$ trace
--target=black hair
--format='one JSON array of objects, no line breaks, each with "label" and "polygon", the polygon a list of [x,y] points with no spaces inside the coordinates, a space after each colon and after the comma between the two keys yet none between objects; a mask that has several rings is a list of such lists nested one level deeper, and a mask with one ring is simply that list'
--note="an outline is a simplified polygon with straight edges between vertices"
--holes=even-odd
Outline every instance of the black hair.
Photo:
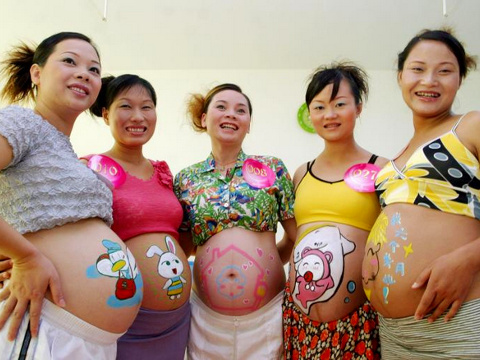
[{"label": "black hair", "polygon": [[60,32],[49,37],[44,40],[36,47],[22,43],[11,50],[7,55],[6,59],[2,61],[2,65],[1,76],[7,78],[6,83],[1,93],[1,97],[12,103],[28,99],[34,100],[34,87],[30,74],[30,69],[33,64],[37,64],[40,66],[44,66],[50,56],[54,51],[57,44],[63,41],[71,39],[77,39],[85,41],[91,45],[95,50],[100,59],[98,50],[89,37],[80,33],[74,32]]},{"label": "black hair", "polygon": [[358,66],[351,62],[344,61],[342,62],[335,62],[329,65],[322,66],[316,69],[310,79],[310,81],[306,91],[305,100],[308,107],[316,95],[321,92],[324,88],[330,84],[333,84],[333,88],[330,101],[336,97],[340,84],[343,79],[347,80],[350,86],[355,102],[357,105],[364,102],[368,97],[368,93],[369,89],[368,84],[368,77],[365,71]]},{"label": "black hair", "polygon": [[136,86],[140,86],[148,92],[155,106],[157,102],[156,92],[150,82],[136,75],[130,74],[125,74],[117,77],[109,76],[102,78],[102,84],[100,92],[94,104],[90,107],[89,112],[96,116],[102,117],[102,108],[108,109],[115,100],[118,95]]},{"label": "black hair", "polygon": [[432,30],[427,29],[423,30],[411,39],[403,51],[398,54],[397,65],[397,71],[400,72],[403,70],[405,62],[413,48],[422,40],[429,40],[438,41],[446,45],[455,56],[459,65],[459,69],[461,78],[465,78],[470,70],[476,68],[476,62],[475,58],[467,54],[464,47],[460,41],[453,35],[453,31],[447,28],[446,29]]}]

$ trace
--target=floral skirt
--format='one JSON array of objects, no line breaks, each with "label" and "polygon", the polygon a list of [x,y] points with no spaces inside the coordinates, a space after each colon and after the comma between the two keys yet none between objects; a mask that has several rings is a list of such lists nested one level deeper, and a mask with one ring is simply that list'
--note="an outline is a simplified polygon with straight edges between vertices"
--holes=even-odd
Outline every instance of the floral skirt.
[{"label": "floral skirt", "polygon": [[380,351],[378,321],[377,315],[371,305],[367,302],[341,319],[328,322],[320,322],[312,320],[298,309],[294,303],[288,281],[286,285],[283,306],[284,358],[290,360],[304,359],[313,360],[346,359],[363,360],[380,359]]}]

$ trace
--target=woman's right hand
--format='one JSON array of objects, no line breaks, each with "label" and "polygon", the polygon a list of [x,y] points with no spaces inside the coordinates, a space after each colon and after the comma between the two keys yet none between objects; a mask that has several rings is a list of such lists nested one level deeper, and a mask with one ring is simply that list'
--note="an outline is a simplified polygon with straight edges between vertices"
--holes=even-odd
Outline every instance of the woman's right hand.
[{"label": "woman's right hand", "polygon": [[53,298],[53,302],[59,306],[64,307],[65,303],[61,288],[59,275],[51,261],[40,252],[36,251],[26,257],[18,259],[13,259],[10,279],[8,283],[0,294],[0,301],[5,300],[4,306],[0,314],[0,329],[3,328],[9,317],[13,317],[8,332],[8,340],[12,341],[15,339],[25,313],[28,308],[30,321],[30,330],[33,337],[37,336],[43,300],[46,292],[49,288]]},{"label": "woman's right hand", "polygon": [[9,279],[11,275],[11,269],[13,265],[13,264],[10,258],[0,255],[0,289],[4,288],[4,284],[5,280]]}]

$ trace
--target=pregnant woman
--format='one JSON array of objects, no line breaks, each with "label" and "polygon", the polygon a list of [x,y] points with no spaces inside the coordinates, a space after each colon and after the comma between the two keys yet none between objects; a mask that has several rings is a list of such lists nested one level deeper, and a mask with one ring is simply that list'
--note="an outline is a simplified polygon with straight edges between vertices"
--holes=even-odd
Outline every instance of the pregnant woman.
[{"label": "pregnant woman", "polygon": [[15,48],[4,62],[4,74],[8,76],[2,95],[12,102],[33,98],[34,109],[12,106],[0,110],[0,253],[10,258],[13,264],[11,278],[1,294],[0,343],[1,355],[10,358],[26,355],[30,359],[116,359],[116,340],[129,328],[136,316],[142,299],[142,281],[133,256],[122,241],[109,227],[112,221],[112,195],[110,189],[94,173],[78,160],[69,139],[76,118],[93,104],[101,87],[101,67],[98,53],[88,37],[77,33],[59,33],[44,40],[35,50],[25,45]]}]

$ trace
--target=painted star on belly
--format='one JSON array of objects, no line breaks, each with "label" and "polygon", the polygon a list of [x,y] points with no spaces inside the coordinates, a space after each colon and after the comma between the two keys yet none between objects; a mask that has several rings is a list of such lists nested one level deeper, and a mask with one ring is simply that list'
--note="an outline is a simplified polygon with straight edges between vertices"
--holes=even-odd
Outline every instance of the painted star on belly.
[{"label": "painted star on belly", "polygon": [[405,252],[405,258],[407,258],[412,252],[413,254],[412,243],[408,243],[410,244],[407,246],[403,246],[403,248]]}]

